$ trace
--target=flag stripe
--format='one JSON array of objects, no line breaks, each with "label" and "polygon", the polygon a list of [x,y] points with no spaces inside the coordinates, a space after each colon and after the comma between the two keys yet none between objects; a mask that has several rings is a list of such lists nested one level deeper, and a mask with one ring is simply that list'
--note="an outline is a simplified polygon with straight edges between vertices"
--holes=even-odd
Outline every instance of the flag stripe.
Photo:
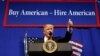
[{"label": "flag stripe", "polygon": [[73,40],[69,41],[69,42],[72,46],[72,51],[73,49],[72,56],[81,56],[83,45],[76,41],[71,41]]},{"label": "flag stripe", "polygon": [[73,51],[73,54],[77,56],[81,56],[81,54],[77,52]]},{"label": "flag stripe", "polygon": [[77,52],[82,52],[82,49],[74,46],[72,46],[72,49],[79,51]]},{"label": "flag stripe", "polygon": [[73,44],[82,48],[83,46],[83,45],[77,42],[71,41],[68,42],[71,44]]}]

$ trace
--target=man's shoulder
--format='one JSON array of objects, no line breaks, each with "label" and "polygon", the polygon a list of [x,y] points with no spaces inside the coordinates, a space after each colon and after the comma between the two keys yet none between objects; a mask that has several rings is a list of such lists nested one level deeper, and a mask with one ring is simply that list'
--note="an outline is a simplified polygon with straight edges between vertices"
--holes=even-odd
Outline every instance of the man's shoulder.
[{"label": "man's shoulder", "polygon": [[54,36],[56,37],[52,37],[55,38],[62,38],[62,36]]},{"label": "man's shoulder", "polygon": [[60,40],[60,39],[64,37],[58,36],[54,37],[53,36],[53,40],[57,41],[56,42]]}]

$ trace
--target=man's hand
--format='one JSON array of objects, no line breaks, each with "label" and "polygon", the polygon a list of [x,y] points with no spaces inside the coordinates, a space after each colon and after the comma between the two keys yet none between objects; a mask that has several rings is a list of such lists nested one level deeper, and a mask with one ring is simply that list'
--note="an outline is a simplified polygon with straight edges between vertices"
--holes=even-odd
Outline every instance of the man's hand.
[{"label": "man's hand", "polygon": [[73,25],[73,23],[71,19],[69,19],[68,23],[68,27],[72,27]]},{"label": "man's hand", "polygon": [[72,29],[73,23],[71,19],[69,19],[68,22],[68,26],[67,30],[70,32],[72,32]]}]

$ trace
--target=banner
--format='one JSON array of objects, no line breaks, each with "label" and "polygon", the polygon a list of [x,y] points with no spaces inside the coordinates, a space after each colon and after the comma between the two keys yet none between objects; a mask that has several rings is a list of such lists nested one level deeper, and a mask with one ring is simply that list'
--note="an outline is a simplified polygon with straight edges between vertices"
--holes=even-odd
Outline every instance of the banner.
[{"label": "banner", "polygon": [[78,25],[85,26],[83,25],[97,26],[98,22],[98,18],[96,17],[97,13],[96,15],[96,10],[95,3],[93,2],[89,3],[91,2],[76,2],[74,3],[70,2],[72,3],[68,2],[58,2],[60,3],[54,2],[41,2],[43,3],[39,2],[9,2],[8,8],[6,10],[7,13],[4,14],[6,15],[4,19],[5,19],[4,21],[5,25],[4,23],[5,26],[14,25],[21,26],[19,25],[24,26],[22,25],[26,26],[24,25],[29,26],[43,26],[45,24],[52,24],[59,27],[62,26],[66,26],[66,25],[68,21],[68,19],[72,19],[72,20],[74,24],[74,25]]}]

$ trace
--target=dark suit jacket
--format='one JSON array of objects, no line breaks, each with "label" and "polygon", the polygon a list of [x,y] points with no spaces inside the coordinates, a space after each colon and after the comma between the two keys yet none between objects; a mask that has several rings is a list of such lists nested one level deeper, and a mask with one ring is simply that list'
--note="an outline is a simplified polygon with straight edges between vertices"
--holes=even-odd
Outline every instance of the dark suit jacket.
[{"label": "dark suit jacket", "polygon": [[64,37],[58,36],[53,38],[54,41],[59,42],[69,42],[67,41],[71,40],[72,33],[71,33],[67,31],[66,32]]},{"label": "dark suit jacket", "polygon": [[[67,31],[66,30],[65,37],[58,36],[56,37],[52,37],[53,40],[57,42],[67,42],[71,39],[72,33],[71,33]],[[44,42],[44,38],[42,38],[30,37],[35,39],[31,40],[34,41],[36,43],[42,42],[43,43]],[[30,40],[29,39],[29,41],[30,41]]]}]

